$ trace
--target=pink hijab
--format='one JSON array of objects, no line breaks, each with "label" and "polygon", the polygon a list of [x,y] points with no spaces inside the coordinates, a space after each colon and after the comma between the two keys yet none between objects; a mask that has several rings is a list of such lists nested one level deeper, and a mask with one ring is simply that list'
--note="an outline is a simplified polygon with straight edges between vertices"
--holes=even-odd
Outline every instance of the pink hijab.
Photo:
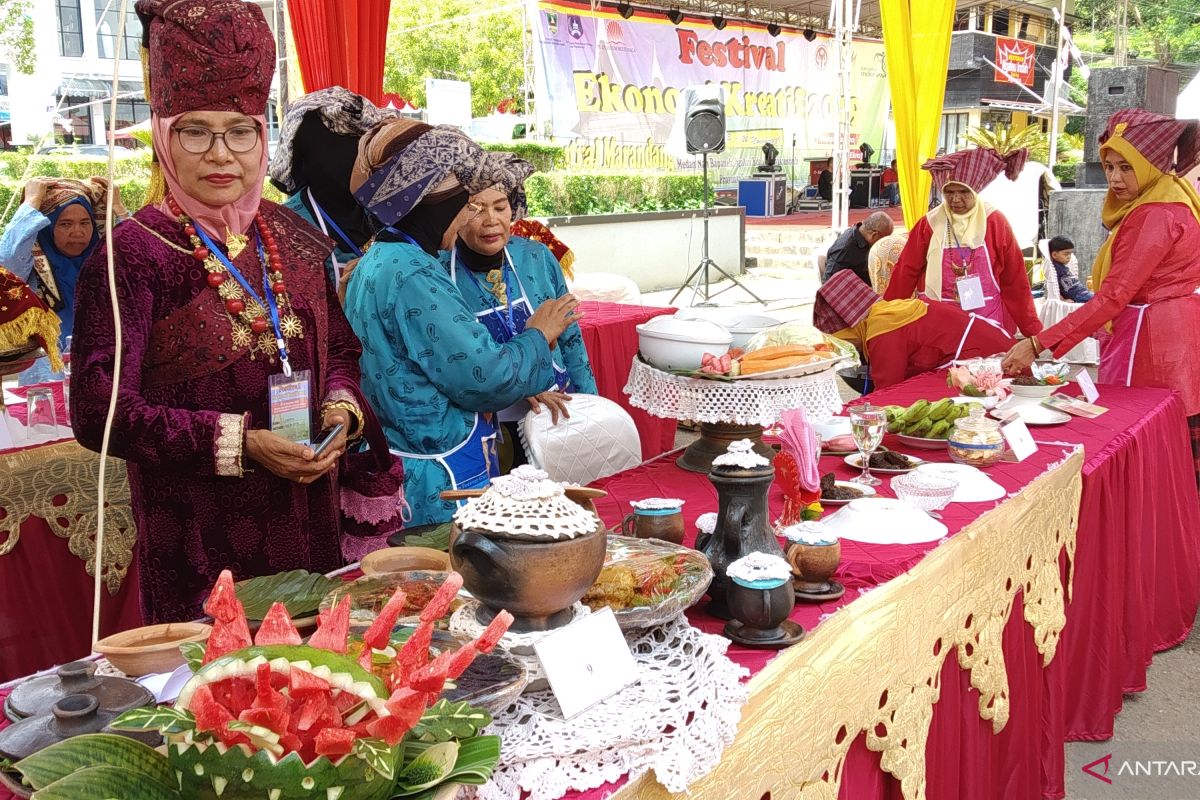
[{"label": "pink hijab", "polygon": [[[249,230],[259,209],[268,163],[268,149],[264,138],[257,175],[250,190],[235,202],[218,207],[208,205],[186,194],[180,185],[171,154],[170,145],[171,127],[182,115],[163,117],[152,114],[153,145],[168,191],[183,212],[187,215],[218,243],[225,244],[228,232],[243,234]],[[266,117],[262,115],[252,115],[264,137],[267,129]],[[170,217],[171,213],[164,201],[158,208]]]}]

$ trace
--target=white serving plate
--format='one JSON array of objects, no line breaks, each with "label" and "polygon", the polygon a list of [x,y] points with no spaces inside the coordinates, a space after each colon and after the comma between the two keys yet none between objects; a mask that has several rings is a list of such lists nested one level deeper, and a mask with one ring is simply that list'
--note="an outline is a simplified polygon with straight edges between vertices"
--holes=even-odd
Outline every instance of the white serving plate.
[{"label": "white serving plate", "polygon": [[[901,474],[909,472],[926,462],[918,457],[905,454],[899,454],[908,458],[913,465],[906,469],[901,469],[871,468],[871,473],[886,474]],[[861,453],[855,453],[844,457],[845,463],[855,469],[862,470]]]},{"label": "white serving plate", "polygon": [[833,483],[838,487],[858,490],[862,492],[862,497],[846,500],[833,500],[822,497],[819,501],[822,506],[840,506],[845,505],[851,502],[855,499],[864,499],[870,497],[874,497],[877,493],[874,487],[858,484],[851,481],[837,480]]},{"label": "white serving plate", "polygon": [[927,438],[911,436],[904,434],[896,434],[899,440],[905,444],[917,449],[929,450],[934,451],[946,449],[947,439]]},{"label": "white serving plate", "polygon": [[1038,404],[1029,402],[1017,403],[1007,401],[989,412],[990,416],[1002,421],[1015,413],[1027,426],[1050,426],[1064,424],[1071,421],[1071,415]]},{"label": "white serving plate", "polygon": [[1061,388],[1065,384],[1027,386],[1012,384],[1008,387],[1013,395],[1017,397],[1043,399]]},{"label": "white serving plate", "polygon": [[889,498],[872,497],[852,501],[836,512],[822,520],[839,538],[874,544],[913,544],[934,541],[947,535],[948,531],[945,525],[909,503]]},{"label": "white serving plate", "polygon": [[959,483],[951,502],[963,503],[992,501],[1005,497],[1007,492],[1003,487],[978,468],[968,465],[953,463],[927,463],[920,466],[917,471],[926,474],[953,479]]}]

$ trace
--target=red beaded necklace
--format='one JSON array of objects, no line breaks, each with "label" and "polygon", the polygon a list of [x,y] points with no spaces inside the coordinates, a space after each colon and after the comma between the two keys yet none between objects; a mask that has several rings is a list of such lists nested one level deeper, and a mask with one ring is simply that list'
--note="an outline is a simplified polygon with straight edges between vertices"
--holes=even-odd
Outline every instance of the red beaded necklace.
[{"label": "red beaded necklace", "polygon": [[[231,276],[222,261],[206,247],[198,234],[194,221],[187,217],[171,195],[166,196],[166,205],[179,221],[193,248],[191,256],[202,264],[207,273],[207,283],[219,293],[232,324],[232,342],[235,348],[246,348],[272,356],[278,351],[265,308],[253,298],[248,298],[238,281],[227,279]],[[279,309],[281,332],[285,339],[303,338],[303,323],[292,309],[282,273],[278,268],[282,261],[277,241],[260,214],[255,214],[255,226],[263,246],[265,260],[263,264]]]}]

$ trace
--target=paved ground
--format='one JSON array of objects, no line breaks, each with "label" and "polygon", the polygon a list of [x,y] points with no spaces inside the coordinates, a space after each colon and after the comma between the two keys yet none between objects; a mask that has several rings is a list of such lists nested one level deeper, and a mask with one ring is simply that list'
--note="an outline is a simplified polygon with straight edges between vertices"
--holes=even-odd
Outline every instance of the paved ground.
[{"label": "paved ground", "polygon": [[[1082,767],[1111,754],[1110,774],[1115,776],[1121,762],[1173,761],[1180,764],[1196,763],[1195,771],[1200,773],[1200,636],[1194,629],[1190,638],[1170,651],[1157,654],[1148,673],[1148,691],[1126,696],[1123,710],[1117,718],[1112,740],[1068,744],[1066,778],[1067,800],[1200,800],[1200,774],[1158,780],[1117,778],[1111,786],[1083,772]],[[811,300],[816,287],[814,278],[795,278],[793,273],[752,270],[745,285],[769,300],[768,311],[785,319],[811,319]],[[747,309],[762,309],[737,287],[715,298],[718,305],[746,305]],[[667,305],[671,292],[645,295],[643,303]],[[696,434],[680,429],[676,445],[689,444]],[[844,400],[858,395],[842,384]],[[1036,798],[1012,798],[1012,800],[1040,800]],[[678,305],[687,305],[686,295]],[[1138,788],[1128,788],[1132,781]]]}]

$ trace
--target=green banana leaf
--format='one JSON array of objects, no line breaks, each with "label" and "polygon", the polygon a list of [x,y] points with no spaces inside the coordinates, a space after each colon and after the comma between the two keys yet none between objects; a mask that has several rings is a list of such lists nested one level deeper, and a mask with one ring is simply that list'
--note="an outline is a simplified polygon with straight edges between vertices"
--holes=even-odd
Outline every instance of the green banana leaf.
[{"label": "green banana leaf", "polygon": [[44,749],[18,762],[15,767],[34,789],[42,790],[73,774],[99,766],[109,767],[132,776],[139,782],[159,785],[164,790],[175,791],[178,785],[175,775],[166,758],[151,747],[130,738],[113,734],[89,734],[68,739]]},{"label": "green banana leaf", "polygon": [[425,547],[445,552],[449,550],[451,530],[452,523],[445,523],[423,533],[415,535],[407,535],[404,540],[404,546]]},{"label": "green banana leaf", "polygon": [[[393,800],[403,797],[407,800],[427,800],[435,795],[439,788],[450,783],[469,785],[483,785],[489,780],[500,757],[501,737],[496,735],[482,735],[463,740],[459,744],[458,756],[453,769],[437,784],[416,794],[405,794],[399,787],[392,793]],[[434,744],[409,739],[405,741],[403,753],[404,763],[409,763]]]},{"label": "green banana leaf", "polygon": [[169,789],[139,773],[115,766],[101,765],[80,770],[66,776],[33,794],[33,800],[182,800],[179,790]]},{"label": "green banana leaf", "polygon": [[292,618],[312,613],[317,610],[323,597],[334,588],[343,584],[340,580],[299,569],[240,581],[236,585],[237,598],[242,602],[248,620],[262,620],[274,602],[282,602]]},{"label": "green banana leaf", "polygon": [[152,706],[132,709],[121,714],[111,723],[111,727],[122,730],[156,730],[163,734],[172,733],[182,733],[196,728],[195,719],[190,711],[163,706]]}]

